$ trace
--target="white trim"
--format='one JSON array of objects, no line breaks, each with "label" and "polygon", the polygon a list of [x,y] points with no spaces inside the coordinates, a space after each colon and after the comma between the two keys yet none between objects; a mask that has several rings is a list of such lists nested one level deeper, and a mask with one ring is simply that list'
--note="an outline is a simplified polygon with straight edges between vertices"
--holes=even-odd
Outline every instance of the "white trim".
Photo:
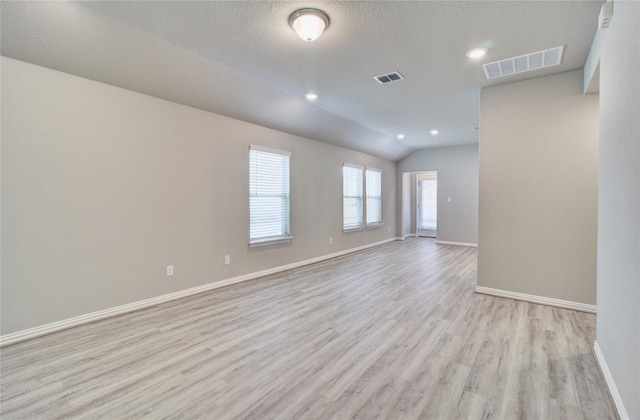
[{"label": "white trim", "polygon": [[343,167],[349,167],[363,170],[363,175],[364,173],[365,166],[360,165],[356,164],[348,163],[343,163]]},{"label": "white trim", "polygon": [[[438,177],[438,171],[425,171],[416,173],[415,194],[416,199],[415,202],[415,217],[416,237],[424,237],[437,238],[437,216],[436,219],[436,224],[435,229],[421,229],[421,212],[420,207],[422,204],[422,193],[421,182],[427,180],[435,180],[437,183]],[[421,231],[429,232],[430,233],[421,235]],[[438,197],[436,193],[436,205]]]},{"label": "white trim", "polygon": [[194,295],[265,276],[300,267],[378,246],[398,240],[394,237],[385,240],[297,262],[223,280],[139,301],[71,318],[24,330],[0,336],[0,348],[13,344],[96,321],[125,314]]},{"label": "white trim", "polygon": [[593,349],[596,361],[602,373],[616,408],[618,414],[621,420],[629,420],[630,418],[623,403],[622,399],[606,361],[597,340],[595,340]]},{"label": "white trim", "polygon": [[363,231],[365,230],[365,226],[363,225],[361,226],[354,227],[348,228],[343,228],[343,233],[346,233],[359,231]]},{"label": "white trim", "polygon": [[257,145],[250,145],[249,148],[251,150],[261,151],[264,152],[278,154],[286,156],[291,157],[291,152],[283,150]]},{"label": "white trim", "polygon": [[366,228],[367,230],[372,229],[382,228],[384,225],[384,224],[380,222],[381,223],[370,224],[366,225]]},{"label": "white trim", "polygon": [[291,242],[294,237],[292,236],[281,236],[283,237],[271,238],[261,239],[257,239],[250,241],[248,245],[252,248],[271,245]]},{"label": "white trim", "polygon": [[423,171],[421,172],[417,172],[416,175],[416,181],[434,179],[436,179],[437,181],[438,171]]},{"label": "white trim", "polygon": [[[383,208],[382,203],[382,170],[374,168],[369,167],[365,167],[364,174],[364,206],[365,210],[364,215],[364,222],[367,229],[381,227],[383,222],[382,213]],[[380,196],[370,196],[369,192],[368,171],[379,173],[380,179]],[[367,219],[369,214],[368,202],[369,198],[379,200],[379,220],[369,223]]]},{"label": "white trim", "polygon": [[596,314],[596,305],[587,304],[534,295],[532,295],[480,286],[476,286],[475,291],[477,293],[500,297],[523,301],[555,307]]},{"label": "white trim", "polygon": [[407,233],[409,234],[405,234],[404,237],[404,238],[409,237],[417,237],[419,236],[415,233]]},{"label": "white trim", "polygon": [[[365,208],[366,204],[365,189],[365,175],[364,166],[347,163],[343,163],[342,174],[342,197],[341,202],[343,203],[342,208],[343,232],[350,232],[360,230],[364,230],[366,225],[366,217]],[[345,197],[360,199],[361,201],[359,219],[358,221],[362,224],[354,226],[352,225],[345,226],[345,218],[344,203]],[[345,196],[345,168],[354,169],[360,171],[360,195],[356,196]],[[353,179],[357,180],[357,176]]]},{"label": "white trim", "polygon": [[472,247],[476,247],[478,246],[477,243],[456,242],[448,241],[444,241],[436,240],[436,244],[447,245],[461,246]]}]

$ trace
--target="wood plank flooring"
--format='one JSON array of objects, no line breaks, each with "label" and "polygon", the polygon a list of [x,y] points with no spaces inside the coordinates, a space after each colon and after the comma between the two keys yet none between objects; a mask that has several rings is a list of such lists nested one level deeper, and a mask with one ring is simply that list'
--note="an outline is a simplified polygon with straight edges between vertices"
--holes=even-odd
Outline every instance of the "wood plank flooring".
[{"label": "wood plank flooring", "polygon": [[595,315],[475,294],[476,249],[435,244],[433,239],[411,239],[236,285],[10,346],[1,350],[1,378],[0,415],[2,419],[106,418],[319,419],[615,419],[615,412],[591,351],[595,335]]}]

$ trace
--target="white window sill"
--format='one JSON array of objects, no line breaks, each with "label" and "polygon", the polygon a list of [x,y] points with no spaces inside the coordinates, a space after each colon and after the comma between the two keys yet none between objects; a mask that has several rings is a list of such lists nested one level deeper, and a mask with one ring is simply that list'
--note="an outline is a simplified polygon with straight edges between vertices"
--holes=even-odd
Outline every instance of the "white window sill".
[{"label": "white window sill", "polygon": [[359,227],[347,228],[343,228],[343,232],[346,233],[350,232],[363,231],[365,228],[365,226],[357,226]]},{"label": "white window sill", "polygon": [[290,241],[294,238],[292,236],[288,236],[286,237],[282,237],[262,239],[254,240],[249,243],[249,247],[253,248],[254,247],[258,247],[271,245],[292,242]]},{"label": "white window sill", "polygon": [[383,227],[383,223],[377,223],[375,224],[371,224],[366,227],[368,229],[375,229]]}]

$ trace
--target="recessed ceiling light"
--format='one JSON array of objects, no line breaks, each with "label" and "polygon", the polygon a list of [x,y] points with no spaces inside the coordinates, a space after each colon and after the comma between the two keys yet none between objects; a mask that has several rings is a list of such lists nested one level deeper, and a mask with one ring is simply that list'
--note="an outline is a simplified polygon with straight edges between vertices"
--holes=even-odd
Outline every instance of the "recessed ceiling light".
[{"label": "recessed ceiling light", "polygon": [[318,95],[310,92],[311,93],[307,93],[305,96],[308,101],[315,101],[318,97]]},{"label": "recessed ceiling light", "polygon": [[397,138],[397,139],[401,140],[405,138],[405,134],[401,133],[396,136]]},{"label": "recessed ceiling light", "polygon": [[488,52],[487,48],[482,47],[480,48],[475,48],[468,51],[467,50],[466,56],[473,59],[482,57]]},{"label": "recessed ceiling light", "polygon": [[436,129],[432,129],[430,132],[430,134],[433,136],[435,136],[440,132]]}]

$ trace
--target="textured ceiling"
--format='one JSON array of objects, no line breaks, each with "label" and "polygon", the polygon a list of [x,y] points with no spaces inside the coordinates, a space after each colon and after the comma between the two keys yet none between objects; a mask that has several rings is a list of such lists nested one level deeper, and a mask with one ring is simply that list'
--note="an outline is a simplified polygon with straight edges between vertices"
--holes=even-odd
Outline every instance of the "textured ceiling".
[{"label": "textured ceiling", "polygon": [[[208,1],[2,2],[2,54],[18,59],[307,137],[397,160],[417,148],[476,143],[479,135],[470,128],[478,125],[480,87],[583,68],[597,25],[597,18],[602,1],[357,1],[289,2]],[[485,79],[481,64],[565,44],[565,57],[559,66],[490,81]],[[332,23],[323,36],[312,44],[301,41],[287,24],[288,16],[299,7],[319,7],[329,15]],[[372,77],[397,70],[405,76],[405,80],[381,86]],[[485,45],[490,51],[481,61],[470,61],[464,54],[469,48]],[[311,90],[320,96],[312,105],[303,97]],[[441,133],[434,137],[428,133],[434,127]],[[394,137],[401,132],[407,135],[401,142]]]}]

